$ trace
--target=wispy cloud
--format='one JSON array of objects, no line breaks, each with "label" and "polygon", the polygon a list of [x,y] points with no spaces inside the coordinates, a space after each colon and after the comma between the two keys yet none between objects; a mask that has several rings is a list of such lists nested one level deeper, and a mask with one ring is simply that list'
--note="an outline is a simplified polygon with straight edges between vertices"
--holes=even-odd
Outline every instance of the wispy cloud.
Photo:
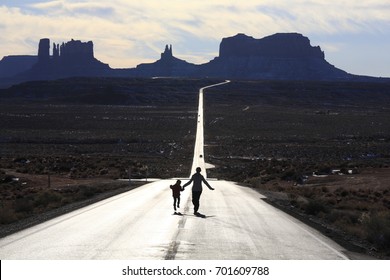
[{"label": "wispy cloud", "polygon": [[54,0],[56,1],[42,2],[28,5],[29,10],[38,14],[42,14],[52,16],[84,16],[86,15],[92,17],[103,17],[110,18],[115,12],[115,8],[110,5],[109,1],[101,2],[96,1],[90,2],[82,2],[78,1],[73,3],[71,1],[59,0]]},{"label": "wispy cloud", "polygon": [[[95,55],[103,61],[108,62],[114,67],[131,67],[141,62],[156,60],[166,43],[173,44],[175,53],[179,58],[182,53],[184,58],[192,59],[191,53],[201,50],[195,62],[206,62],[216,55],[221,38],[234,35],[240,32],[259,38],[278,32],[298,32],[326,43],[325,48],[335,53],[343,49],[335,47],[346,42],[325,41],[346,34],[377,34],[390,37],[390,3],[386,0],[364,0],[360,1],[350,0],[338,1],[322,0],[248,0],[244,1],[222,0],[140,0],[136,1],[120,0],[74,1],[76,0],[28,1],[17,0],[13,7],[0,4],[0,39],[2,43],[0,47],[0,56],[19,53],[35,53],[38,40],[44,36],[56,41],[66,41],[72,38],[84,40],[93,40],[95,44]],[[33,46],[31,42],[37,42]]]}]

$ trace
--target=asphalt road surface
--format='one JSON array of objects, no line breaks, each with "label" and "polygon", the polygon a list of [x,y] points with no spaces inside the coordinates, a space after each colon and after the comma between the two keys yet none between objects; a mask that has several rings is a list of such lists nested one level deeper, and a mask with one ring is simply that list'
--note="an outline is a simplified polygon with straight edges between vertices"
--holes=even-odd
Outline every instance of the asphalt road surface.
[{"label": "asphalt road surface", "polygon": [[168,186],[176,181],[164,180],[151,183],[126,193],[108,199],[70,213],[4,238],[0,239],[0,259],[211,259],[329,259],[336,260],[346,258],[340,247],[330,240],[286,214],[262,201],[262,196],[251,189],[224,181],[209,181],[216,191],[204,189],[201,199],[200,211],[205,217],[194,217],[189,186],[182,194],[181,216],[173,214],[171,191]]},{"label": "asphalt road surface", "polygon": [[194,151],[193,162],[190,175],[195,173],[196,168],[200,166],[203,171],[203,177],[207,178],[206,168],[207,166],[204,160],[204,119],[203,98],[204,90],[208,88],[222,85],[230,82],[228,79],[227,81],[220,83],[201,88],[199,91],[198,112],[197,123],[196,138],[194,146]]},{"label": "asphalt road surface", "polygon": [[[190,186],[181,194],[181,215],[173,215],[173,200],[169,186],[177,180],[165,180],[157,181],[64,215],[41,224],[0,239],[0,259],[5,260],[39,259],[62,260],[102,259],[106,260],[155,259],[225,260],[266,259],[276,260],[285,259],[301,259],[334,260],[347,259],[343,248],[311,228],[263,201],[264,197],[252,189],[230,182],[208,179],[214,191],[204,188],[200,202],[201,217],[193,215]],[[203,89],[200,93],[198,123],[198,131],[194,153],[194,161],[191,174],[197,166],[202,166],[202,174],[206,176],[203,149],[203,112],[202,101]],[[183,184],[188,180],[183,179]]]}]

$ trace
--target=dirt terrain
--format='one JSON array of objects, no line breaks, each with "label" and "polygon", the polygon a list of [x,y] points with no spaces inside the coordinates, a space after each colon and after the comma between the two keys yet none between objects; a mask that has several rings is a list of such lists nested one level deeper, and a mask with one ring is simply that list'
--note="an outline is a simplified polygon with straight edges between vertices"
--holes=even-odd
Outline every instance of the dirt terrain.
[{"label": "dirt terrain", "polygon": [[[208,176],[235,181],[266,194],[267,201],[312,224],[342,244],[349,244],[351,249],[385,259],[390,258],[390,106],[390,84],[262,81],[234,81],[230,84],[207,90],[205,96],[205,160],[216,167],[208,171]],[[1,207],[0,222],[3,230],[21,221],[104,194],[126,190],[128,182],[118,183],[117,178],[140,178],[150,177],[165,178],[189,176],[196,126],[197,92],[199,87],[215,82],[194,80],[69,79],[60,81],[27,83],[2,92],[0,100],[0,185]]]}]

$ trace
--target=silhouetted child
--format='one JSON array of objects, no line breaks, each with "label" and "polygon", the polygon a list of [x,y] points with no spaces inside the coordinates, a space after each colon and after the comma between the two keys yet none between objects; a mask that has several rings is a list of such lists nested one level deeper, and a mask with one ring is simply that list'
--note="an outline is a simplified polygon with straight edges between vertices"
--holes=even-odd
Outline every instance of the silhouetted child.
[{"label": "silhouetted child", "polygon": [[178,209],[176,208],[180,208],[180,192],[184,190],[181,186],[181,182],[182,181],[178,180],[177,181],[174,185],[170,185],[171,190],[172,188],[173,204],[175,213],[173,214],[177,214],[176,210]]}]

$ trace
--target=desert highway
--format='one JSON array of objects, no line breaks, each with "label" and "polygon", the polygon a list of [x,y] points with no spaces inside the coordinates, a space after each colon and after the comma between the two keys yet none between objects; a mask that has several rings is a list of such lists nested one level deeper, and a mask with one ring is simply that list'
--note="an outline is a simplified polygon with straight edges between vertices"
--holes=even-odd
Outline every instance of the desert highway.
[{"label": "desert highway", "polygon": [[[344,249],[318,232],[263,201],[264,197],[252,189],[229,182],[209,178],[209,184],[216,189],[212,191],[205,187],[202,194],[199,211],[204,217],[194,216],[191,200],[191,189],[189,185],[182,194],[181,215],[173,215],[172,197],[169,185],[174,183],[176,179],[155,181],[138,188],[53,219],[38,225],[0,239],[0,259],[5,260],[39,259],[80,260],[86,259],[121,260],[141,259],[158,260],[170,259],[185,260],[205,260],[209,259],[222,260],[268,259],[275,260],[295,259],[338,260],[347,259]],[[203,142],[203,92],[204,88],[199,91],[199,107],[197,133],[193,165],[190,173],[199,165],[202,169],[202,174],[206,176],[206,165],[204,161]],[[188,179],[182,179],[184,184]]]}]

